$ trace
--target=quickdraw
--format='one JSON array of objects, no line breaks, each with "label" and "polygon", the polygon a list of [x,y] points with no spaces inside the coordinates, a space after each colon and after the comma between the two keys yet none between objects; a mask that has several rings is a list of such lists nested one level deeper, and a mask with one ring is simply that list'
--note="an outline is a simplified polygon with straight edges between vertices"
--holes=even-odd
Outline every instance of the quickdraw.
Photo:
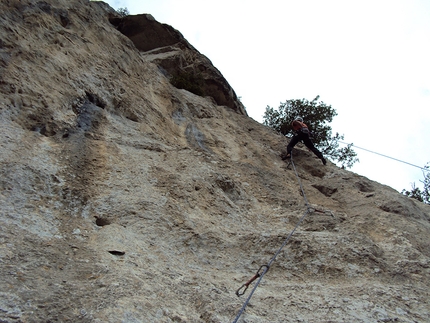
[{"label": "quickdraw", "polygon": [[[248,281],[244,284],[236,291],[236,295],[239,296],[243,295],[248,288],[250,284],[258,278],[259,278],[245,302],[244,302],[233,323],[237,323],[237,322],[244,311],[252,296],[262,279],[265,274],[269,269],[271,265],[275,260],[281,251],[285,246],[295,231],[303,221],[307,214],[311,213],[313,211],[321,211],[311,207],[306,197],[304,190],[293,161],[292,154],[291,155],[290,163],[293,167],[305,202],[306,210],[294,228],[287,237],[284,241],[282,245],[275,254],[270,261],[266,265],[262,265],[254,276]],[[267,268],[266,269],[262,271],[263,268]],[[326,213],[323,210],[322,213]]]},{"label": "quickdraw", "polygon": [[251,283],[255,280],[261,276],[262,272],[261,273],[262,268],[266,267],[265,274],[269,269],[270,267],[267,265],[262,265],[258,270],[255,275],[244,284],[236,291],[236,295],[239,297],[243,295],[246,291]]}]

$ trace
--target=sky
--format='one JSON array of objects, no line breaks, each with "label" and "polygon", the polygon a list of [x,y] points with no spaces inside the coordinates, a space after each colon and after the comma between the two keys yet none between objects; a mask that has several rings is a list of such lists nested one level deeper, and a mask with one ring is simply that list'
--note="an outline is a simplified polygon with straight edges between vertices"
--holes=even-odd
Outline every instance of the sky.
[{"label": "sky", "polygon": [[[321,101],[333,107],[338,113],[331,125],[334,133],[344,134],[346,142],[421,167],[430,160],[430,0],[422,0],[242,0],[106,0],[114,9],[127,8],[131,14],[150,13],[158,22],[168,24],[178,30],[201,53],[208,57],[233,88],[245,106],[249,116],[259,122],[263,122],[263,116],[267,106],[278,108],[281,102],[292,99],[312,99],[319,95]],[[349,170],[398,190],[409,189],[413,183],[422,188],[423,171],[419,168],[355,148],[360,161]]]}]

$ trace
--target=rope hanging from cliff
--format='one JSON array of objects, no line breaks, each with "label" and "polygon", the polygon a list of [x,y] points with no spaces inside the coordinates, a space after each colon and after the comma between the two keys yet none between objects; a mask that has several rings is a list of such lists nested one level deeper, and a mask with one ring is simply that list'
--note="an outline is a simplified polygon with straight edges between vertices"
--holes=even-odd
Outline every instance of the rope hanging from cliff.
[{"label": "rope hanging from cliff", "polygon": [[267,264],[261,266],[253,277],[249,281],[244,284],[236,291],[236,295],[240,296],[244,294],[250,284],[258,278],[258,279],[250,294],[246,300],[232,323],[236,323],[244,311],[254,293],[264,276],[268,271],[270,267],[296,230],[303,221],[307,214],[311,213],[312,209],[309,205],[308,201],[304,192],[303,186],[301,182],[297,171],[293,161],[292,154],[291,155],[291,159],[290,161],[294,169],[306,206],[306,210],[294,228],[286,238],[281,246]]},{"label": "rope hanging from cliff", "polygon": [[348,143],[341,141],[339,141],[339,143],[344,144],[348,146],[352,146],[358,149],[360,149],[386,158],[412,166],[420,169],[423,171],[425,171],[429,172],[430,170],[429,168],[421,167],[416,165],[399,159],[382,154],[365,148],[359,147],[355,145],[352,143]]}]

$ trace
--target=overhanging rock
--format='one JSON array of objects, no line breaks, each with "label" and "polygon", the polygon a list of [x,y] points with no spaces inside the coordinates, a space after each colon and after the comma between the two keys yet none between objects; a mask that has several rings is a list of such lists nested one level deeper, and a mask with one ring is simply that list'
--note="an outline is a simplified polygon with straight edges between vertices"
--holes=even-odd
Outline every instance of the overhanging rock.
[{"label": "overhanging rock", "polygon": [[141,14],[122,17],[111,17],[110,21],[121,33],[130,38],[138,50],[142,52],[147,60],[151,60],[162,68],[168,75],[172,84],[177,88],[184,89],[201,96],[209,96],[213,98],[218,105],[226,106],[243,115],[247,115],[245,108],[230,85],[220,72],[207,57],[203,55],[190,44],[179,31],[168,25],[159,23],[149,14]]}]

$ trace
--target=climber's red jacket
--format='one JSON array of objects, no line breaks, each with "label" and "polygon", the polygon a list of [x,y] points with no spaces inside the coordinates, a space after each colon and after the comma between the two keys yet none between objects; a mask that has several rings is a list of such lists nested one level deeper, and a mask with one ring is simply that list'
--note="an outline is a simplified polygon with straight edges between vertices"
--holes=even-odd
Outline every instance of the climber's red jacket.
[{"label": "climber's red jacket", "polygon": [[291,123],[291,124],[294,131],[298,132],[302,130],[304,128],[308,129],[307,125],[305,123],[295,120]]}]

